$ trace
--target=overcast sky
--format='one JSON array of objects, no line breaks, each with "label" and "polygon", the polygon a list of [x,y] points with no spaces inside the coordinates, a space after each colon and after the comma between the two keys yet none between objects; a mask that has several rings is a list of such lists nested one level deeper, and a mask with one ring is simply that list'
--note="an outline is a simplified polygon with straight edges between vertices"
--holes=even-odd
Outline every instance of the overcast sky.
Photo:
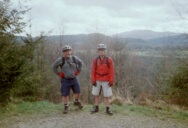
[{"label": "overcast sky", "polygon": [[[188,19],[186,19],[188,13],[188,9],[185,9],[188,4],[188,0],[31,0],[27,3],[32,9],[29,14],[26,15],[32,19],[32,26],[31,31],[34,35],[39,33],[42,31],[48,32],[48,31],[52,30],[51,35],[68,34],[75,34],[88,33],[99,32],[107,35],[116,34],[122,32],[134,30],[147,29],[157,31],[187,32],[188,32]],[[29,31],[28,27],[25,31]],[[187,14],[185,13],[187,10]]]}]

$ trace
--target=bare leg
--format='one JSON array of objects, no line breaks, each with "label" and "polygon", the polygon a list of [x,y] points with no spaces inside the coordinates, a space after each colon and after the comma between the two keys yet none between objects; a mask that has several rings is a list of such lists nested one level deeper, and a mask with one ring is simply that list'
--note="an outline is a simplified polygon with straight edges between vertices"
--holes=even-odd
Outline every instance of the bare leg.
[{"label": "bare leg", "polygon": [[63,112],[64,114],[68,113],[68,96],[64,96],[63,95],[62,100],[64,104],[64,111]]},{"label": "bare leg", "polygon": [[79,100],[80,98],[80,93],[76,94],[74,94],[75,99],[74,104],[74,105],[79,107],[80,109],[84,107],[83,106]]},{"label": "bare leg", "polygon": [[68,96],[64,96],[63,95],[62,100],[64,104],[68,104]]},{"label": "bare leg", "polygon": [[75,101],[80,99],[80,93],[78,94],[74,94]]},{"label": "bare leg", "polygon": [[106,108],[106,113],[109,115],[113,115],[113,114],[110,110],[110,106],[109,97],[105,97],[104,100]]},{"label": "bare leg", "polygon": [[110,106],[109,97],[104,97],[105,106],[108,107]]},{"label": "bare leg", "polygon": [[101,96],[99,95],[97,96],[95,96],[95,106],[98,106],[100,102]]},{"label": "bare leg", "polygon": [[95,96],[95,107],[94,107],[92,111],[91,109],[91,114],[93,114],[99,111],[99,105],[101,96],[99,95],[97,96]]}]

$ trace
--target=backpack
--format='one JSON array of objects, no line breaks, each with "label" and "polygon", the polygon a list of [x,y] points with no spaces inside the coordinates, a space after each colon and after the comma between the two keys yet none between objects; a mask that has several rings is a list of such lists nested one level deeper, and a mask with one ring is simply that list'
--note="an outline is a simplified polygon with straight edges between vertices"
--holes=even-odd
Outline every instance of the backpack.
[{"label": "backpack", "polygon": [[[73,62],[75,63],[76,67],[76,69],[78,69],[77,66],[78,63],[75,57],[76,56],[72,56]],[[62,68],[65,63],[65,57],[62,57],[62,62],[61,66]]]},{"label": "backpack", "polygon": [[[96,62],[95,60],[96,64],[95,62],[95,68],[96,66],[95,71],[97,69],[97,65],[99,57],[100,56],[96,57]],[[109,65],[108,57],[106,57],[106,63],[109,69],[110,66]]]}]

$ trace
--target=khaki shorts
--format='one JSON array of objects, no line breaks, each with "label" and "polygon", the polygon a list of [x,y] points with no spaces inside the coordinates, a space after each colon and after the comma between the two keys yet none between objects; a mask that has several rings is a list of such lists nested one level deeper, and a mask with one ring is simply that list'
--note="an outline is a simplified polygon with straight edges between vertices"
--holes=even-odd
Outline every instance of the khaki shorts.
[{"label": "khaki shorts", "polygon": [[103,91],[104,97],[108,97],[112,96],[112,90],[110,86],[109,87],[109,82],[105,81],[96,81],[96,86],[93,86],[92,90],[92,94],[96,96],[100,95],[101,93],[101,88]]}]

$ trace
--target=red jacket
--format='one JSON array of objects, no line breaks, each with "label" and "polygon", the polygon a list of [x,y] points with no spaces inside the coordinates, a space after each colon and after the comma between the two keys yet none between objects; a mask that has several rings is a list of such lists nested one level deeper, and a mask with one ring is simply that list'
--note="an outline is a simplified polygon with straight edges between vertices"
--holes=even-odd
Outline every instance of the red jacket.
[{"label": "red jacket", "polygon": [[[95,84],[97,80],[102,81],[109,81],[109,84],[112,85],[113,85],[114,81],[114,67],[112,58],[108,57],[109,68],[106,61],[106,57],[102,60],[101,61],[100,57],[98,57],[98,61],[96,58],[93,60],[92,69],[92,84]],[[96,59],[97,60],[97,67],[96,64]]]}]

